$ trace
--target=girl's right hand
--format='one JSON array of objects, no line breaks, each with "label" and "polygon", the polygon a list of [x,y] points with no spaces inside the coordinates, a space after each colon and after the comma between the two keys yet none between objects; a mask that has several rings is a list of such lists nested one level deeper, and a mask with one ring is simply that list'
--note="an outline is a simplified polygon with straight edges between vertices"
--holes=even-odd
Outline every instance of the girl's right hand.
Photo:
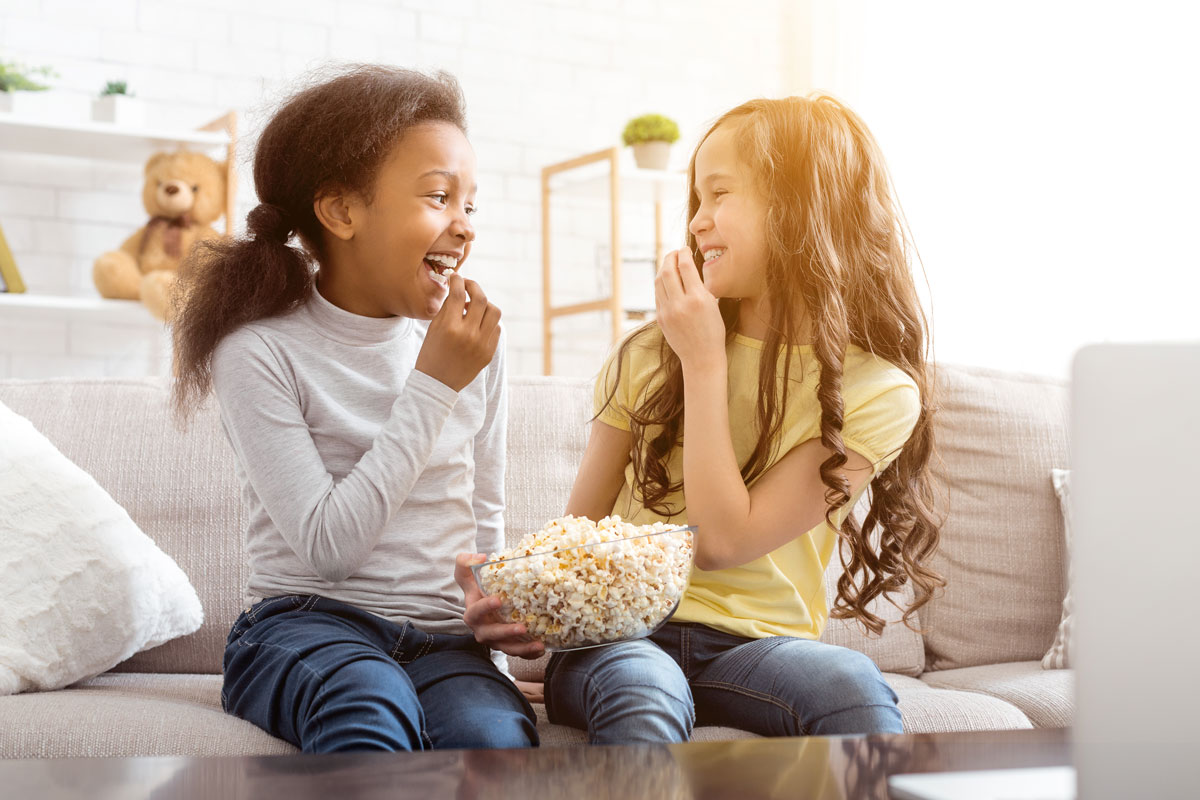
[{"label": "girl's right hand", "polygon": [[686,374],[690,368],[726,367],[726,331],[717,299],[704,285],[690,249],[685,248],[666,254],[655,281],[656,317],[667,343],[679,358]]},{"label": "girl's right hand", "polygon": [[430,323],[425,339],[414,367],[456,391],[461,391],[490,363],[495,353],[500,334],[499,322],[501,311],[489,302],[479,285],[453,272],[448,279],[449,293],[439,312]]},{"label": "girl's right hand", "polygon": [[545,653],[544,644],[530,639],[524,625],[505,622],[499,618],[498,609],[501,603],[500,598],[493,596],[484,596],[476,583],[471,565],[483,562],[487,557],[481,554],[461,553],[456,558],[455,579],[464,593],[465,605],[464,620],[474,633],[477,641],[495,650],[499,650],[509,655],[530,659],[536,659]]}]

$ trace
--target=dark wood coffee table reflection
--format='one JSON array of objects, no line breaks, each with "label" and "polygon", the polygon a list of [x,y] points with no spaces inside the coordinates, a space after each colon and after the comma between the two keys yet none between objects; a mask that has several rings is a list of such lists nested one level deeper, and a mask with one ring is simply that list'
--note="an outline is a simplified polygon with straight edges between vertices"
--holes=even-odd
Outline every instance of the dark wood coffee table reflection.
[{"label": "dark wood coffee table reflection", "polygon": [[19,798],[142,798],[192,800],[267,798],[271,800],[347,800],[354,798],[519,800],[649,798],[688,800],[810,798],[817,800],[887,800],[886,776],[897,773],[1066,765],[1071,759],[1068,730],[1043,730],[842,738],[751,739],[663,746],[573,747],[526,750],[454,751],[410,754],[363,754],[221,758],[170,757],[19,760],[0,761],[0,796]]}]

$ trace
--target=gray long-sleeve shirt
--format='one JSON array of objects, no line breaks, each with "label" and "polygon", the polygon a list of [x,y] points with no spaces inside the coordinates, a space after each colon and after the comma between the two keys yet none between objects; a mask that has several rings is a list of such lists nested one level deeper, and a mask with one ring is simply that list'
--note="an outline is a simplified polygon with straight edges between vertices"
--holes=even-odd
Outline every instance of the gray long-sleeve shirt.
[{"label": "gray long-sleeve shirt", "polygon": [[236,454],[237,471],[249,517],[246,544],[250,565],[247,602],[282,594],[318,594],[349,603],[393,621],[410,621],[432,633],[465,633],[462,593],[453,579],[454,557],[459,552],[494,552],[502,549],[506,402],[503,337],[489,366],[459,393],[414,368],[427,328],[407,318],[374,319],[355,315],[329,303],[315,290],[308,302],[287,314],[250,323],[227,336],[214,353],[211,370],[224,428]]}]

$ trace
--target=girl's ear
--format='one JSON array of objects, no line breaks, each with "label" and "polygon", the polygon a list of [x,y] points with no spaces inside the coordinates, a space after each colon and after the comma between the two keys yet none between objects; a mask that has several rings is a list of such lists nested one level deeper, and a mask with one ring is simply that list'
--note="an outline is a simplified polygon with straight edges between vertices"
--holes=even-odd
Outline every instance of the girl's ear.
[{"label": "girl's ear", "polygon": [[314,202],[314,213],[321,225],[334,236],[346,242],[354,237],[354,223],[350,204],[344,194],[335,192],[318,195]]}]

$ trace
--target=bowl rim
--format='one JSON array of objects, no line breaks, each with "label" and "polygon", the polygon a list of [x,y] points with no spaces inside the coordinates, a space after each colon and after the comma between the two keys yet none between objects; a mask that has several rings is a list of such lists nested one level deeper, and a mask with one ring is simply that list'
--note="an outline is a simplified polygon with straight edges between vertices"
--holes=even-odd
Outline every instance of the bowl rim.
[{"label": "bowl rim", "polygon": [[545,556],[577,549],[589,548],[601,545],[609,545],[621,542],[629,542],[670,533],[689,532],[695,533],[698,528],[695,524],[674,528],[615,540],[557,548],[550,550],[502,559],[495,559],[470,565],[480,589],[485,595],[487,594],[478,580],[480,570],[488,566],[513,562],[538,556]]}]

